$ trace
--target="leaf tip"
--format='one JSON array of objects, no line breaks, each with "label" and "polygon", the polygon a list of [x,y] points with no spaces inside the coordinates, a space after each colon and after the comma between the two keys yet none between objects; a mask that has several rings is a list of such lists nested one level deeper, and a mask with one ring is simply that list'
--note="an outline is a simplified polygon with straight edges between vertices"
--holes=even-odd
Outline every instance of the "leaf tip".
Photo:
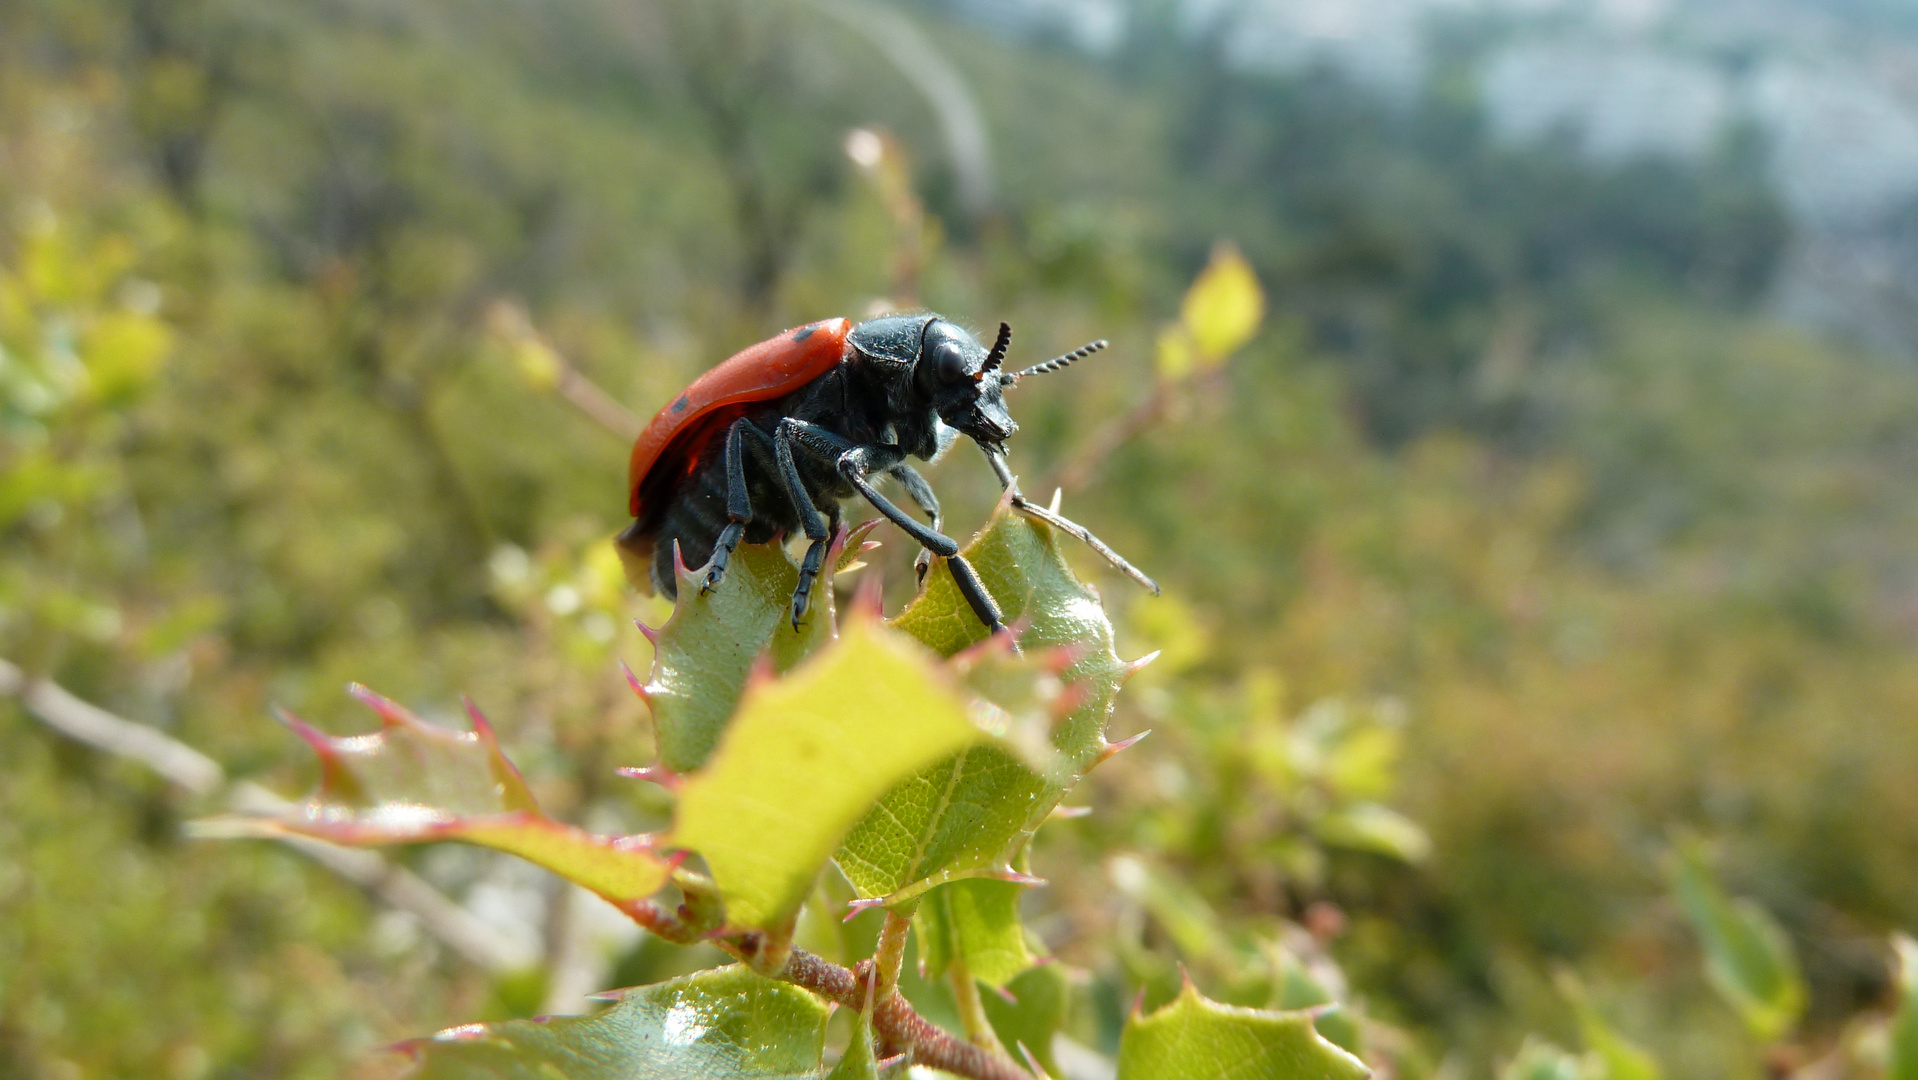
[{"label": "leaf tip", "polygon": [[1007,883],[1029,887],[1042,887],[1048,884],[1047,880],[1028,874],[1022,873],[1008,866],[996,868],[987,875],[991,879]]},{"label": "leaf tip", "polygon": [[885,898],[881,897],[854,899],[847,904],[847,913],[841,922],[849,922],[867,910],[885,905]]},{"label": "leaf tip", "polygon": [[883,584],[882,575],[875,569],[860,580],[847,609],[847,614],[850,618],[865,619],[877,621],[883,618]]},{"label": "leaf tip", "polygon": [[1162,654],[1162,650],[1154,650],[1122,665],[1121,683],[1130,682],[1132,677],[1158,659]]},{"label": "leaf tip", "polygon": [[485,746],[493,753],[499,753],[496,733],[490,722],[470,696],[462,694],[460,699],[463,709],[468,717],[474,732]]},{"label": "leaf tip", "polygon": [[678,791],[684,779],[682,775],[661,764],[649,765],[651,766],[623,767],[616,770],[617,775],[626,778],[653,783],[669,791]]},{"label": "leaf tip", "polygon": [[1099,751],[1093,763],[1094,768],[1140,742],[1151,733],[1151,729],[1147,729],[1117,742],[1106,742]]},{"label": "leaf tip", "polygon": [[676,537],[673,542],[672,554],[673,572],[675,580],[679,584],[678,592],[682,597],[688,595],[686,586],[693,583],[693,577],[684,560],[682,549]]},{"label": "leaf tip", "polygon": [[421,728],[426,726],[419,718],[393,700],[372,690],[360,682],[350,682],[347,688],[348,694],[375,712],[385,728]]},{"label": "leaf tip", "polygon": [[[661,633],[661,629],[653,627],[637,617],[633,622],[634,626],[650,644],[657,646]],[[625,664],[621,660],[621,665],[625,668]]]}]

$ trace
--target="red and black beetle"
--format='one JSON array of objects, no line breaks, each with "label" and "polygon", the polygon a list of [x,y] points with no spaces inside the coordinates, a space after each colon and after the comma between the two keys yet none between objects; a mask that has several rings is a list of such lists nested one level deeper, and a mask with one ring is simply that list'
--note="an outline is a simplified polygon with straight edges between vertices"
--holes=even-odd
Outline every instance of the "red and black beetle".
[{"label": "red and black beetle", "polygon": [[[940,533],[941,515],[933,492],[907,458],[934,459],[963,434],[982,448],[1016,509],[1074,534],[1155,594],[1158,586],[1082,527],[1022,498],[1005,458],[1004,441],[1017,430],[1001,394],[1024,377],[1057,370],[1105,346],[1103,340],[1018,372],[1002,372],[1011,329],[1003,323],[990,351],[963,329],[935,314],[893,315],[853,325],[841,318],[805,325],[749,347],[704,374],[656,415],[634,443],[628,475],[632,523],[616,540],[634,585],[676,597],[675,546],[685,563],[703,562],[702,593],[721,583],[733,548],[803,531],[810,541],[792,599],[792,622],[797,628],[839,517],[839,501],[860,495],[923,547],[917,566],[922,577],[932,556],[947,558],[956,584],[981,621],[994,632],[1004,629],[1001,612],[951,538]],[[925,525],[879,494],[872,481],[890,476],[931,521]]]}]

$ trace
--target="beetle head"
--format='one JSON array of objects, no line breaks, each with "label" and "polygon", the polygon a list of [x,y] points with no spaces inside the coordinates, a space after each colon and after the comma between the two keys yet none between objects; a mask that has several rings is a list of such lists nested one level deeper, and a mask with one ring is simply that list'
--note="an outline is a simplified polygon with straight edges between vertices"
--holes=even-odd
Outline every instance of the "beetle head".
[{"label": "beetle head", "polygon": [[987,446],[998,447],[1018,429],[1003,403],[1004,378],[1000,368],[1010,331],[1002,325],[998,344],[990,352],[964,329],[936,315],[889,316],[862,323],[849,336],[850,343],[869,358],[885,363],[909,378],[911,398],[932,408],[943,423]]}]

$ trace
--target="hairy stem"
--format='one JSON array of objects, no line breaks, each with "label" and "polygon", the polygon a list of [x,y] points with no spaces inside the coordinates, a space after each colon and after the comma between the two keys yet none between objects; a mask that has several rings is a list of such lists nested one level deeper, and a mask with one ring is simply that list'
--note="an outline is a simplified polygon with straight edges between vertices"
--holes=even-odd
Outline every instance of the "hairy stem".
[{"label": "hairy stem", "polygon": [[[1033,1080],[1030,1074],[1006,1056],[965,1041],[943,1031],[917,1014],[902,994],[883,996],[873,1007],[873,1025],[876,1036],[909,1050],[910,1062],[975,1080]],[[856,969],[847,969],[801,949],[794,949],[781,978],[853,1010],[863,1006],[871,961],[862,961]]]},{"label": "hairy stem", "polygon": [[873,960],[878,972],[877,999],[884,1000],[895,991],[903,964],[904,954],[910,930],[910,913],[903,915],[890,909],[886,911],[885,919]]},{"label": "hairy stem", "polygon": [[[865,1008],[870,986],[876,982],[872,1018],[875,1035],[884,1043],[906,1050],[912,1062],[974,1080],[1032,1080],[1031,1075],[997,1049],[962,1040],[926,1021],[896,989],[910,917],[889,912],[876,957],[848,969],[801,948],[793,948],[776,977],[853,1010]],[[647,930],[666,940],[686,945],[703,937],[679,915],[647,900],[623,905],[622,910]],[[760,934],[748,933],[711,938],[711,942],[738,959],[750,962],[761,950]],[[891,952],[891,982],[886,982],[883,960]]]}]

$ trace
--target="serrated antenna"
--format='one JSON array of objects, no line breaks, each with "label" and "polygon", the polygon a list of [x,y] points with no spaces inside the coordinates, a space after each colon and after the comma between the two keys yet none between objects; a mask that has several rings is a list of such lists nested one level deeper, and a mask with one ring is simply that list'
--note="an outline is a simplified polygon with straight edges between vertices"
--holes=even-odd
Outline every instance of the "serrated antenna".
[{"label": "serrated antenna", "polygon": [[1000,376],[1003,384],[1010,385],[1025,377],[1054,372],[1105,348],[1109,344],[1104,338],[1089,343],[1073,351],[1035,365],[1018,372]]}]

